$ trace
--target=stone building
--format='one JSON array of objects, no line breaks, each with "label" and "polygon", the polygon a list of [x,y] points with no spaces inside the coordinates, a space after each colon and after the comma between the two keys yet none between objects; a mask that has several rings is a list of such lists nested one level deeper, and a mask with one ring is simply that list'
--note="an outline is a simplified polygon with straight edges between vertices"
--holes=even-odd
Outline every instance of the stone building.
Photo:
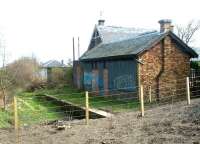
[{"label": "stone building", "polygon": [[108,26],[104,26],[104,20],[99,20],[99,24],[95,26],[88,49],[80,58],[78,62],[75,62],[74,71],[75,78],[74,83],[78,88],[82,88],[91,91],[96,91],[104,95],[109,92],[116,89],[119,90],[137,91],[141,83],[144,87],[144,94],[147,95],[149,87],[151,86],[153,97],[158,98],[175,93],[181,93],[179,90],[185,87],[185,78],[189,76],[190,66],[190,59],[193,58],[198,57],[198,54],[173,33],[173,27],[171,24],[171,20],[166,19],[159,21],[160,27],[160,31],[148,31],[144,29],[125,28],[121,27]]}]

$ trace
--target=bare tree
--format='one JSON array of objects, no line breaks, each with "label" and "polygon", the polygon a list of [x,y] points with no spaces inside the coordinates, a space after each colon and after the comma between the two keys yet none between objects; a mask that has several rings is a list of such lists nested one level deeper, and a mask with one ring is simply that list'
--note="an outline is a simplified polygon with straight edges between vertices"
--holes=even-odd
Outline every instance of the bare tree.
[{"label": "bare tree", "polygon": [[25,88],[29,85],[35,81],[40,81],[40,77],[38,73],[39,73],[39,63],[38,63],[36,58],[30,57],[22,57],[18,59],[7,65],[6,68],[8,74],[13,77],[14,83],[14,84],[16,87]]},{"label": "bare tree", "polygon": [[193,40],[194,35],[200,30],[200,20],[196,22],[197,21],[192,20],[185,26],[178,25],[176,26],[177,34],[179,37],[180,38],[187,44],[191,43]]},{"label": "bare tree", "polygon": [[7,74],[5,65],[6,59],[6,54],[5,47],[4,43],[3,38],[1,35],[0,42],[0,62],[2,65],[0,67],[0,99],[4,100],[3,101],[3,106],[5,110],[6,108],[6,103],[7,91],[6,89],[10,86],[11,82],[11,80],[9,76]]}]

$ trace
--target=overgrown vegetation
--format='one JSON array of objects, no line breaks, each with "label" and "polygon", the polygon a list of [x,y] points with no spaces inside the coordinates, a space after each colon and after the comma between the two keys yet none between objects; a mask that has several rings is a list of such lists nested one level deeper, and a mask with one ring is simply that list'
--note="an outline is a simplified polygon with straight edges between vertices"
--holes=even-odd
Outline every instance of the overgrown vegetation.
[{"label": "overgrown vegetation", "polygon": [[47,86],[49,87],[53,87],[53,88],[58,86],[62,86],[67,84],[68,85],[72,85],[72,67],[66,67],[62,68],[53,68],[49,69],[48,83]]},{"label": "overgrown vegetation", "polygon": [[15,61],[0,69],[0,94],[1,94],[0,98],[3,98],[4,108],[5,110],[7,104],[11,103],[12,99],[12,98],[19,90],[28,88],[31,85],[38,85],[42,82],[41,81],[38,71],[39,73],[39,64],[35,58],[23,57]]},{"label": "overgrown vegetation", "polygon": [[191,61],[190,65],[192,69],[200,70],[200,61]]},{"label": "overgrown vegetation", "polygon": [[[4,104],[6,107],[0,111],[0,127],[8,127],[12,125],[14,120],[13,113],[12,114],[13,109],[13,105],[10,107],[13,101],[13,95],[17,96],[18,101],[18,105],[17,105],[19,113],[19,118],[23,124],[34,123],[49,121],[53,120],[62,119],[66,117],[66,113],[60,109],[58,105],[54,103],[46,101],[42,101],[37,98],[36,94],[40,92],[44,91],[49,88],[56,93],[60,87],[62,87],[67,84],[72,84],[72,66],[64,69],[54,69],[52,82],[54,82],[53,87],[47,83],[41,78],[40,71],[40,66],[35,58],[24,57],[15,61],[0,69],[0,101],[5,99]],[[70,92],[69,90],[66,91]]]}]

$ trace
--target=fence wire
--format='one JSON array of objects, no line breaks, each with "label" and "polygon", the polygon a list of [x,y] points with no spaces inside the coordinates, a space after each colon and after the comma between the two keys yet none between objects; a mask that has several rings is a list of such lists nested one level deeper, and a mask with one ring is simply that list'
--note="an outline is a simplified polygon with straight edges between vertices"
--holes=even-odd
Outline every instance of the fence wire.
[{"label": "fence wire", "polygon": [[[18,116],[17,121],[18,123],[17,140],[14,142],[23,143],[24,139],[27,135],[31,136],[35,134],[38,127],[52,127],[56,129],[65,129],[73,127],[75,125],[85,125],[87,120],[86,111],[89,111],[88,119],[91,120],[91,119],[106,118],[107,122],[109,128],[117,127],[124,124],[115,119],[115,115],[119,114],[126,117],[129,112],[139,112],[134,117],[141,117],[140,110],[141,112],[141,98],[138,93],[139,87],[130,88],[116,89],[104,91],[103,90],[95,91],[88,92],[88,102],[89,108],[86,107],[86,92],[71,92],[67,93],[61,92],[52,93],[40,92],[39,93],[22,95],[17,96],[17,114]],[[176,81],[176,87],[172,87],[168,85],[157,87],[153,84],[143,89],[144,104],[144,108],[145,116],[150,117],[152,109],[156,109],[159,114],[163,116],[160,121],[158,121],[157,127],[162,127],[159,132],[159,134],[167,130],[162,126],[172,114],[176,113],[174,107],[177,103],[187,106],[187,100],[186,79],[181,79]],[[0,110],[0,128],[13,128],[16,121],[16,119],[14,116],[15,111],[12,104],[6,111]],[[196,98],[200,97],[200,84],[198,79],[190,78],[190,98]],[[140,128],[145,129],[145,128],[152,127],[152,123],[148,123],[147,121],[138,120],[140,124]],[[157,142],[161,139],[157,139],[153,142]],[[161,113],[167,110],[166,114]],[[182,113],[175,115],[179,116],[183,114]],[[172,124],[172,119],[170,119],[170,124]],[[143,133],[139,134],[142,138]],[[29,130],[29,133],[26,133],[26,130]]]}]

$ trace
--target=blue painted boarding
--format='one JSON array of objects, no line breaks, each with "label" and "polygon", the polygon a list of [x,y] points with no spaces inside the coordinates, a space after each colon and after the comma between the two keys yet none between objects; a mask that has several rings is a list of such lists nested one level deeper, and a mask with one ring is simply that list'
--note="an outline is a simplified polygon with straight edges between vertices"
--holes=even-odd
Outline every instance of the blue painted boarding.
[{"label": "blue painted boarding", "polygon": [[109,90],[116,90],[116,89],[132,91],[135,90],[135,89],[137,82],[136,74],[137,70],[136,71],[137,67],[136,62],[135,60],[120,60],[118,61],[108,61],[107,66],[109,73]]},{"label": "blue painted boarding", "polygon": [[[104,79],[103,72],[104,68],[108,69],[108,86],[110,91],[115,90],[131,91],[135,91],[136,90],[137,80],[137,64],[135,60],[133,59],[129,59],[131,60],[111,60],[107,61],[89,62],[82,62],[83,71],[83,81],[84,89],[87,90],[91,91],[93,90],[92,85],[92,80],[94,79],[97,81],[101,96],[102,95],[104,94]],[[95,77],[92,73],[92,64],[93,66],[95,62],[96,66],[96,67],[98,70],[99,71],[98,76]]]}]

